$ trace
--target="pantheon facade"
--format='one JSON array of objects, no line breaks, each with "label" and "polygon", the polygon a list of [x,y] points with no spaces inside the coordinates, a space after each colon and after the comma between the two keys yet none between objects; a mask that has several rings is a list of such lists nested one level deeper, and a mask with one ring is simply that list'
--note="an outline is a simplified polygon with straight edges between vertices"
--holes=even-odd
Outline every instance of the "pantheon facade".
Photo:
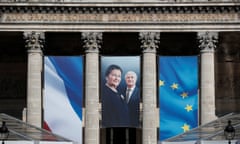
[{"label": "pantheon facade", "polygon": [[[84,66],[83,144],[119,144],[118,138],[112,135],[123,135],[127,138],[121,143],[132,144],[157,144],[159,123],[159,116],[157,72],[157,56],[188,56],[195,55],[199,56],[199,124],[204,124],[232,112],[239,112],[240,108],[240,15],[240,0],[102,0],[0,0],[0,112],[8,114],[23,120],[30,124],[42,127],[43,123],[43,57],[48,55],[59,56],[84,56]],[[141,56],[142,89],[141,102],[141,128],[131,128],[128,132],[124,129],[105,129],[100,127],[101,115],[101,104],[99,90],[99,82],[100,56]]]}]

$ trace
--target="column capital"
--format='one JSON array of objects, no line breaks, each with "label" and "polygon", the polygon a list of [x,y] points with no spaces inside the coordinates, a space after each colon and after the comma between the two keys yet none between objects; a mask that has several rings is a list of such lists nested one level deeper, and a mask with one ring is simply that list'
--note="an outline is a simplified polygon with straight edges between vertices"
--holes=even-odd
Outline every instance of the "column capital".
[{"label": "column capital", "polygon": [[32,31],[30,32],[24,32],[23,34],[25,41],[26,45],[25,46],[28,50],[34,52],[32,51],[37,52],[42,52],[42,50],[44,46],[45,38],[45,33],[43,32],[38,32]]},{"label": "column capital", "polygon": [[150,53],[156,53],[156,49],[158,48],[158,44],[160,43],[160,33],[156,32],[140,32],[139,34],[139,38],[141,42],[141,47],[143,51],[143,52]]},{"label": "column capital", "polygon": [[100,32],[83,32],[82,35],[81,39],[83,40],[83,47],[85,50],[85,52],[97,52],[98,54],[100,47],[101,49],[101,45],[100,45],[102,42],[102,33]]},{"label": "column capital", "polygon": [[218,41],[218,32],[200,32],[198,33],[199,47],[201,52],[214,52],[216,50]]}]

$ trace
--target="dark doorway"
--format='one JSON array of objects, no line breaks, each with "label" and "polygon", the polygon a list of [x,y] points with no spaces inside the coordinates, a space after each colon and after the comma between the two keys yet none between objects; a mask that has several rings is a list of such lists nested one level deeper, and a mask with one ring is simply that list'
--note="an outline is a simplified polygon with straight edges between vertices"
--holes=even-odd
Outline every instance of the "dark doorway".
[{"label": "dark doorway", "polygon": [[106,131],[106,144],[136,144],[136,128],[107,128]]},{"label": "dark doorway", "polygon": [[22,119],[22,115],[23,111],[26,106],[26,96],[27,74],[27,51],[24,46],[25,45],[24,43],[23,36],[21,32],[0,32],[0,113],[4,113],[10,115],[19,119]]}]

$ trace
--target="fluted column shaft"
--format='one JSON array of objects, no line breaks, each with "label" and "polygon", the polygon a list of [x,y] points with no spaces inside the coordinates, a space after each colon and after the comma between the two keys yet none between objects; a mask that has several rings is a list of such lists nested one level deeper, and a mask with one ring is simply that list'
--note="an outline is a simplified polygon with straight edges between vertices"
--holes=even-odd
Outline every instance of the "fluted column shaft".
[{"label": "fluted column shaft", "polygon": [[157,73],[156,75],[157,70],[156,61],[156,50],[158,47],[159,40],[160,38],[160,34],[158,33],[148,32],[144,32],[139,34],[139,38],[141,41],[141,47],[143,50],[143,79],[142,83],[143,83],[142,87],[143,107],[143,120],[142,131],[143,129],[142,136],[142,140],[143,144],[157,144],[157,125],[159,118],[158,114],[159,115],[156,104],[157,104],[156,99],[157,91],[157,87],[156,83],[157,79]]},{"label": "fluted column shaft", "polygon": [[102,33],[92,33],[84,32],[86,33],[82,33],[82,39],[84,43],[84,46],[86,54],[86,67],[85,74],[86,80],[85,87],[86,85],[85,94],[85,102],[86,106],[85,113],[85,144],[99,144],[99,139],[100,141],[99,134],[99,105],[99,54],[99,49],[101,48],[100,44],[102,41]]},{"label": "fluted column shaft", "polygon": [[204,124],[216,119],[215,110],[215,78],[214,59],[214,53],[217,46],[216,45],[218,41],[218,33],[212,32],[211,33],[207,32],[200,32],[202,33],[198,33],[199,43],[200,43],[199,47],[201,51],[201,82],[200,86],[201,102],[201,124]]},{"label": "fluted column shaft", "polygon": [[42,126],[42,59],[43,61],[42,54],[43,56],[42,51],[44,40],[44,33],[38,32],[24,32],[24,37],[26,45],[25,46],[28,50],[28,61],[27,88],[27,123],[40,127]]}]

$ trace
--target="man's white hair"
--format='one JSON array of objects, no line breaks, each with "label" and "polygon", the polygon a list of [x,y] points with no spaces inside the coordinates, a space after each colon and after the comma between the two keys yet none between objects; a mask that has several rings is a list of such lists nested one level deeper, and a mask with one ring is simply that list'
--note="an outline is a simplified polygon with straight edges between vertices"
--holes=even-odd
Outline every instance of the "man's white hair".
[{"label": "man's white hair", "polygon": [[132,75],[136,78],[134,79],[137,80],[137,74],[133,71],[129,71],[125,74],[125,79],[128,75]]}]

